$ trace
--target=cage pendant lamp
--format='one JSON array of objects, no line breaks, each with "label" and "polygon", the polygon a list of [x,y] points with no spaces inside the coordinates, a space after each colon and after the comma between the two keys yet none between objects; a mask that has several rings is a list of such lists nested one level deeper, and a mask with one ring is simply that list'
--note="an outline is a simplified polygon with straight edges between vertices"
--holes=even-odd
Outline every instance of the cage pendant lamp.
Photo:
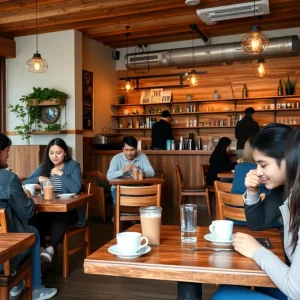
[{"label": "cage pendant lamp", "polygon": [[[129,93],[133,91],[134,87],[131,81],[131,80],[128,76],[128,66],[127,69],[127,75],[125,84],[122,88],[122,91],[126,93]],[[127,67],[128,65],[128,40],[130,33],[128,32],[126,32],[125,35],[127,39]],[[127,26],[126,27],[127,30],[131,27]]]},{"label": "cage pendant lamp", "polygon": [[194,87],[198,86],[200,82],[200,78],[199,74],[197,74],[196,70],[194,68],[194,39],[192,39],[192,56],[193,68],[186,78],[187,83],[191,86],[189,87]]},{"label": "cage pendant lamp", "polygon": [[39,73],[43,73],[47,71],[48,67],[48,64],[45,59],[43,59],[41,55],[38,51],[38,32],[37,13],[38,4],[37,1],[39,0],[36,0],[36,53],[34,53],[32,58],[31,58],[27,61],[26,66],[29,72]]},{"label": "cage pendant lamp", "polygon": [[[269,44],[269,40],[266,34],[261,31],[261,26],[259,25],[255,25],[255,24],[250,27],[250,31],[246,33],[243,37],[241,41],[241,45],[242,49],[245,53],[250,54],[256,55],[261,53],[267,49]],[[254,23],[255,21],[255,0],[254,1]]]},{"label": "cage pendant lamp", "polygon": [[262,57],[258,59],[258,61],[253,68],[254,75],[260,78],[262,78],[266,76],[270,73],[270,67],[265,61],[263,57]]}]

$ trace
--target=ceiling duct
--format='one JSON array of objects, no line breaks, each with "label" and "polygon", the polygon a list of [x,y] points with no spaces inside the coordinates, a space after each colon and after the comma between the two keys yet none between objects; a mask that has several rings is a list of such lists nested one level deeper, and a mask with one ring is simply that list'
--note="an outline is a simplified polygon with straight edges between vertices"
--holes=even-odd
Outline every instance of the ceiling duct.
[{"label": "ceiling duct", "polygon": [[[242,50],[240,42],[233,43],[229,43],[205,46],[195,47],[185,48],[165,50],[155,51],[140,53],[129,53],[127,61],[127,55],[125,55],[125,64],[128,69],[141,69],[149,67],[153,68],[173,66],[191,66],[193,63],[193,50],[194,52],[194,62],[195,66],[199,65],[222,64],[231,63],[235,61],[243,61],[254,60],[260,57],[260,55],[251,55],[247,54]],[[297,56],[299,51],[299,43],[297,34],[292,36],[272,38],[271,37],[268,49],[264,53],[264,58],[277,57]]]},{"label": "ceiling duct", "polygon": [[[196,11],[200,19],[205,23],[209,25],[214,24],[219,21],[225,20],[236,19],[240,18],[258,16],[268,14],[270,13],[269,6],[269,0],[257,0],[254,7],[254,1],[251,2],[241,3],[231,5],[215,7],[203,9],[200,9]],[[255,8],[255,14],[253,13]]]}]

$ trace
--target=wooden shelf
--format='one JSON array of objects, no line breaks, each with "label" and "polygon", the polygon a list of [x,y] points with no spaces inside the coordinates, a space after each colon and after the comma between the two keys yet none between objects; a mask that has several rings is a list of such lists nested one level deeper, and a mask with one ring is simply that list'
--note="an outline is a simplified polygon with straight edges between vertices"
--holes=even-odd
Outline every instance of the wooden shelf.
[{"label": "wooden shelf", "polygon": [[61,131],[30,131],[31,136],[32,135],[36,135],[49,134],[66,134],[67,132],[67,130],[63,130]]},{"label": "wooden shelf", "polygon": [[31,99],[29,102],[29,106],[61,106],[66,106],[66,99],[59,99],[57,102],[57,99],[53,98],[52,99],[46,100],[40,103],[37,102],[40,100],[36,99]]}]

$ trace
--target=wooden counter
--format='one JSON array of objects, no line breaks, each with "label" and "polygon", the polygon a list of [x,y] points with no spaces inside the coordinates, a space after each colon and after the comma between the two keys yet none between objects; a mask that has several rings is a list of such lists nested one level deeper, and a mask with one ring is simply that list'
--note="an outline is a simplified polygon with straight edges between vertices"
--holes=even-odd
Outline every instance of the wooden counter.
[{"label": "wooden counter", "polygon": [[[201,177],[200,170],[200,164],[208,164],[212,151],[186,150],[174,150],[170,151],[164,150],[142,150],[147,156],[151,164],[156,171],[165,171],[165,183],[163,192],[164,194],[164,206],[177,206],[178,193],[177,182],[174,171],[174,167],[177,163],[182,170],[184,181],[188,185],[199,185]],[[92,163],[93,169],[97,169],[103,173],[107,173],[112,157],[121,152],[118,150],[104,151],[96,150],[92,150]],[[236,151],[230,151],[231,160],[236,161]],[[198,204],[205,206],[205,199],[199,197]],[[195,197],[189,199],[186,196],[186,200],[191,201],[195,201]]]}]

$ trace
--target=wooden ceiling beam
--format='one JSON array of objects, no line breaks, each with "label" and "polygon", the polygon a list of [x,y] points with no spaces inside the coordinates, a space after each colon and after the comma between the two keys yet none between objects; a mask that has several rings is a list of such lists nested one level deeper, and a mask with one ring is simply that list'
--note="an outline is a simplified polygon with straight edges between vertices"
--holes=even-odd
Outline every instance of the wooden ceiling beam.
[{"label": "wooden ceiling beam", "polygon": [[16,44],[14,40],[8,39],[0,36],[0,56],[3,56],[7,58],[15,58],[16,56]]}]

